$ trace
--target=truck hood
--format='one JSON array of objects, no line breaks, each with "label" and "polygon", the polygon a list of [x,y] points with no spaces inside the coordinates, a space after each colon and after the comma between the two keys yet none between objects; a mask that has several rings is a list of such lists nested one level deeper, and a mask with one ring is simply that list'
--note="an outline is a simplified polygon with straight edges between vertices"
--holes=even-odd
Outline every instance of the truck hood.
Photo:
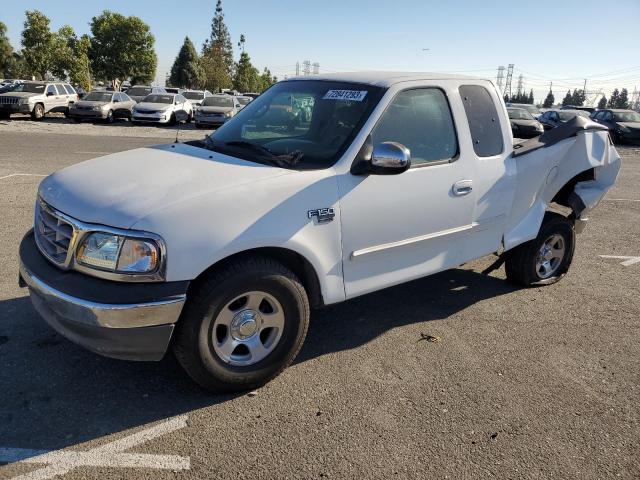
[{"label": "truck hood", "polygon": [[[105,156],[83,162],[56,172],[43,180],[38,191],[41,198],[58,210],[83,222],[100,224],[120,228],[130,228],[141,218],[175,204],[199,196],[292,173],[291,171],[235,158],[186,144],[170,144],[138,149]],[[223,205],[211,205],[211,208],[223,208]]]},{"label": "truck hood", "polygon": [[226,107],[206,106],[202,106],[199,108],[199,112],[204,113],[227,113],[233,110],[233,107]]}]

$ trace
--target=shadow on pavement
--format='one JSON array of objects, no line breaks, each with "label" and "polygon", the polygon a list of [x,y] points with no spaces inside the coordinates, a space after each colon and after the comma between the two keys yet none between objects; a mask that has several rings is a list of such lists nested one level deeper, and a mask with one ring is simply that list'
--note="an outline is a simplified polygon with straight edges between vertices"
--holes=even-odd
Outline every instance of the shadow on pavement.
[{"label": "shadow on pavement", "polygon": [[[171,354],[160,362],[141,363],[121,361],[100,357],[72,344],[47,327],[32,308],[27,296],[0,302],[0,447],[40,449],[58,449],[233,399],[232,395],[213,395],[202,390],[187,378]],[[314,312],[305,346],[297,359],[298,363],[326,354],[359,347],[391,329],[413,323],[443,320],[479,301],[511,292],[515,289],[504,281],[466,270],[457,269],[372,294]]]}]

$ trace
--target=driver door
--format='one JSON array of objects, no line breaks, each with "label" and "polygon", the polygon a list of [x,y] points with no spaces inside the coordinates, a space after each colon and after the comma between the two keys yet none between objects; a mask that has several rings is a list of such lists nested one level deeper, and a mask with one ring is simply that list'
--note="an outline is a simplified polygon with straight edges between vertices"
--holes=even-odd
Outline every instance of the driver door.
[{"label": "driver door", "polygon": [[387,108],[371,133],[373,146],[388,141],[401,143],[410,150],[412,167],[400,175],[374,175],[360,176],[345,174],[340,177],[341,198],[340,203],[345,291],[348,298],[450,268],[464,262],[463,246],[472,229],[475,201],[473,182],[474,160],[473,156],[460,151],[451,110],[445,93],[440,88],[415,88],[399,92]]}]

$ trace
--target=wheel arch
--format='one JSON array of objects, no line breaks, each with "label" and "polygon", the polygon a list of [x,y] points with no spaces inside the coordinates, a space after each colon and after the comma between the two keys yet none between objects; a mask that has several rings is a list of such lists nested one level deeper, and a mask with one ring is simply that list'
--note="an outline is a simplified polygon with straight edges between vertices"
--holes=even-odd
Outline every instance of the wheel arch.
[{"label": "wheel arch", "polygon": [[314,308],[321,308],[324,304],[321,285],[316,270],[310,261],[301,254],[291,249],[280,247],[259,247],[245,250],[232,254],[217,261],[206,269],[195,278],[190,284],[187,294],[194,288],[207,276],[216,271],[223,269],[230,264],[245,258],[258,256],[267,257],[277,261],[282,264],[294,273],[302,283],[308,295],[310,304]]}]

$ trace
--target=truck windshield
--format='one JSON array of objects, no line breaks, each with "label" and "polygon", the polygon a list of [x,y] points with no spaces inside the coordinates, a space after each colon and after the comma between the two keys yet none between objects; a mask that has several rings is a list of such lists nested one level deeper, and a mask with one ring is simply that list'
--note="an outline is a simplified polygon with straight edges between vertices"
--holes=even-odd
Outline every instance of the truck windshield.
[{"label": "truck windshield", "polygon": [[30,83],[21,83],[12,91],[17,92],[40,93],[44,93],[45,86],[44,84]]},{"label": "truck windshield", "polygon": [[84,101],[110,102],[111,102],[113,94],[108,92],[91,92],[85,96]]},{"label": "truck windshield", "polygon": [[533,120],[534,119],[532,115],[526,110],[522,108],[515,108],[513,109],[508,109],[508,115],[510,119],[511,119]]},{"label": "truck windshield", "polygon": [[248,160],[264,163],[271,163],[285,168],[302,169],[317,169],[326,168],[333,165],[355,137],[384,92],[382,88],[364,84],[314,80],[293,80],[278,83],[246,106],[234,117],[211,135],[205,142],[206,147]]},{"label": "truck windshield", "polygon": [[636,112],[631,111],[629,112],[616,112],[614,113],[614,117],[617,122],[631,122],[640,123],[640,114]]}]

